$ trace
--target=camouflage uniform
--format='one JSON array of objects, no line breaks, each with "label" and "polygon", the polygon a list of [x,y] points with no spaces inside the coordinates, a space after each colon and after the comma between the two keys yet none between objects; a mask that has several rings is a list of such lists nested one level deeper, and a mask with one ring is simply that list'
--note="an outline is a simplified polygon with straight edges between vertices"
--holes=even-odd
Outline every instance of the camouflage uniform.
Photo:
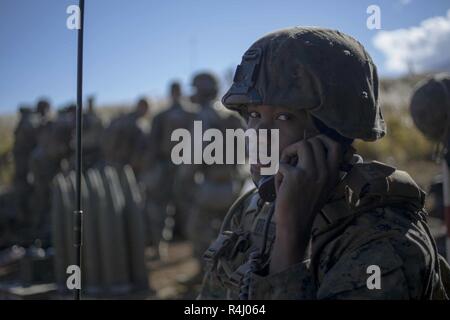
[{"label": "camouflage uniform", "polygon": [[[275,235],[275,223],[271,222],[266,242],[266,259],[262,264],[260,274],[251,274],[250,299],[441,299],[445,297],[440,268],[446,263],[437,255],[435,245],[426,223],[426,214],[422,209],[425,194],[415,183],[407,173],[377,162],[356,164],[339,186],[332,201],[322,208],[313,225],[310,249],[306,260],[279,273],[267,275],[268,259]],[[260,248],[264,239],[264,226],[273,204],[263,202],[255,189],[236,202],[223,224],[221,235],[205,254],[211,268],[206,276],[201,299],[238,299],[243,279],[248,271],[250,253]],[[366,284],[369,275],[366,270],[372,265],[378,265],[381,271],[381,289],[369,290]]]},{"label": "camouflage uniform", "polygon": [[[425,194],[407,173],[378,162],[365,163],[355,153],[346,170],[341,171],[341,178],[330,199],[316,215],[310,237],[310,246],[303,260],[278,273],[269,273],[271,251],[276,235],[276,222],[271,220],[275,204],[262,200],[256,189],[243,196],[231,208],[222,225],[220,234],[204,255],[209,266],[199,299],[235,299],[244,297],[258,299],[446,299],[450,277],[448,264],[437,254],[435,244],[426,222],[426,215],[423,209]],[[260,39],[245,53],[241,64],[237,69],[233,85],[223,98],[224,106],[239,111],[245,118],[246,112],[243,106],[251,104],[305,109],[321,122],[325,134],[372,141],[385,135],[385,125],[378,103],[378,80],[375,66],[363,47],[354,39],[339,32],[326,29],[297,27],[274,32]],[[369,289],[369,266],[379,266],[381,288]],[[344,82],[340,77],[349,72],[353,75]]]}]

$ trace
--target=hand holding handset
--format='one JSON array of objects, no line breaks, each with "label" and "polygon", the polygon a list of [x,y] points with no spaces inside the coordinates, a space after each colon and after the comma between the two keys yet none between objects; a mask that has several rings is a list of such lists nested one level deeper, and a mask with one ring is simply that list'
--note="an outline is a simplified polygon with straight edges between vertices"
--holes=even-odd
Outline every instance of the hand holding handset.
[{"label": "hand holding handset", "polygon": [[[264,201],[269,202],[274,202],[276,198],[275,175],[268,176],[262,176],[258,184],[258,192],[260,196]],[[342,163],[339,170],[347,172],[352,168],[348,163]],[[296,155],[289,160],[289,164],[293,166],[297,166],[298,159]],[[344,144],[344,148],[342,148],[343,155],[345,155],[349,149],[350,145],[346,146]],[[325,148],[325,155],[328,155],[328,152]],[[334,138],[333,140],[337,142]]]},{"label": "hand holding handset", "polygon": [[276,198],[275,181],[275,177],[276,176],[273,175],[269,176],[263,176],[260,180],[258,184],[258,192],[261,198],[262,199],[267,202],[274,202]]},{"label": "hand holding handset", "polygon": [[[275,177],[275,175],[270,175],[268,176],[262,176],[258,184],[258,192],[260,196],[264,201],[269,202],[274,202],[276,198]],[[297,165],[298,158],[295,156],[288,162],[293,166]]]}]

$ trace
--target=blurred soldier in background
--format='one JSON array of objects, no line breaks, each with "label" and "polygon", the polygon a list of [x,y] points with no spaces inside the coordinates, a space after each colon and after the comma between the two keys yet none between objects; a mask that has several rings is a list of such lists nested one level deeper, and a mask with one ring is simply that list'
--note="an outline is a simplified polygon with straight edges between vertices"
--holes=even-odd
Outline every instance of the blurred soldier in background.
[{"label": "blurred soldier in background", "polygon": [[28,172],[28,159],[37,142],[36,133],[37,122],[35,119],[32,108],[27,107],[19,107],[19,120],[16,128],[14,132],[14,141],[13,150],[15,169],[14,180],[21,181],[21,182],[26,181],[26,176]]},{"label": "blurred soldier in background", "polygon": [[[30,213],[29,202],[29,195],[32,190],[32,187],[28,178],[29,174],[29,160],[32,153],[37,144],[38,120],[32,109],[27,107],[20,107],[19,112],[20,116],[19,121],[14,133],[14,138],[13,153],[15,170],[14,175],[13,182],[15,197],[15,203],[17,223],[19,228],[25,228],[29,227],[30,222],[28,221]],[[19,232],[26,232],[25,229]]]},{"label": "blurred soldier in background", "polygon": [[96,164],[101,160],[101,138],[104,128],[103,124],[100,118],[97,114],[95,108],[95,99],[92,95],[88,99],[88,104],[87,111],[83,115],[83,169],[85,170],[92,167]]},{"label": "blurred soldier in background", "polygon": [[13,150],[15,169],[14,181],[21,185],[27,184],[27,177],[29,170],[29,162],[30,156],[33,150],[37,145],[40,132],[44,131],[49,121],[50,105],[48,101],[44,100],[40,100],[37,104],[35,111],[30,108],[25,107],[19,108],[20,118],[15,131],[15,136]]},{"label": "blurred soldier in background", "polygon": [[174,194],[174,180],[180,166],[175,166],[171,160],[171,151],[175,143],[171,141],[171,135],[173,131],[179,128],[190,129],[194,116],[192,112],[188,111],[182,100],[182,94],[181,85],[177,82],[173,82],[170,86],[170,106],[165,110],[154,117],[150,134],[147,142],[145,158],[145,172],[143,180],[145,186],[146,200],[146,209],[149,221],[151,241],[153,245],[158,246],[160,242],[165,223],[166,222],[166,233],[165,240],[170,240],[173,235],[173,227],[179,228],[180,224],[184,226],[183,213]]},{"label": "blurred soldier in background", "polygon": [[13,150],[15,165],[15,169],[14,182],[16,198],[17,218],[18,227],[21,229],[20,233],[22,236],[21,243],[26,244],[30,243],[36,235],[36,209],[40,209],[34,207],[35,201],[29,196],[32,191],[34,195],[37,186],[36,181],[31,174],[32,168],[31,160],[34,156],[37,148],[42,144],[41,138],[51,125],[50,116],[50,103],[46,100],[42,99],[37,103],[35,111],[25,107],[20,109],[21,118],[15,131],[15,140]]},{"label": "blurred soldier in background", "polygon": [[[31,154],[30,163],[30,170],[33,187],[33,191],[30,199],[33,210],[32,216],[30,240],[41,239],[44,246],[48,245],[50,238],[50,198],[51,182],[56,173],[61,170],[61,163],[64,158],[68,162],[73,152],[72,143],[75,128],[76,106],[71,105],[59,111],[57,117],[54,121],[50,121],[45,115],[47,113],[41,113],[41,120],[37,137],[37,145]],[[47,110],[45,106],[40,110]]]},{"label": "blurred soldier in background", "polygon": [[50,121],[50,116],[51,108],[50,103],[46,100],[40,100],[37,104],[36,109],[36,113],[39,117],[40,125],[40,127],[44,127],[46,124],[46,123]]},{"label": "blurred soldier in background", "polygon": [[50,184],[53,177],[60,169],[61,159],[68,159],[70,155],[70,146],[74,124],[75,110],[73,106],[60,111],[56,121],[52,121],[50,114],[51,109],[50,104],[47,100],[41,99],[37,104],[35,110],[28,108],[20,108],[21,116],[15,132],[13,151],[15,166],[14,182],[17,216],[16,224],[19,229],[20,238],[17,242],[27,247],[36,239],[44,240],[44,245],[48,244],[49,236]]},{"label": "blurred soldier in background", "polygon": [[[203,164],[186,166],[181,171],[176,184],[178,197],[184,200],[184,210],[187,215],[185,219],[186,223],[188,239],[192,241],[194,257],[202,264],[202,255],[215,237],[220,228],[221,223],[229,207],[240,193],[244,179],[237,165],[214,164],[210,165]],[[213,128],[218,129],[225,135],[225,130],[241,128],[242,124],[239,119],[224,109],[216,100],[219,89],[218,81],[215,76],[209,73],[200,73],[195,75],[192,82],[195,92],[191,99],[199,107],[194,120],[201,121],[203,131]],[[194,283],[199,280],[203,270],[189,282]],[[197,142],[193,141],[192,145]]]},{"label": "blurred soldier in background", "polygon": [[[445,161],[448,167],[450,164],[450,153],[448,152],[450,145],[449,119],[450,117],[450,74],[439,74],[424,80],[417,84],[411,97],[410,108],[411,115],[416,126],[428,139],[436,143],[436,149],[433,157],[438,161]],[[446,237],[444,225],[445,223],[444,211],[445,213],[444,199],[443,176],[442,174],[435,177],[431,183],[427,200],[430,217],[430,224],[432,227],[432,231],[436,239],[439,253],[446,257],[445,243]]]},{"label": "blurred soldier in background", "polygon": [[410,108],[411,115],[416,126],[427,138],[435,142],[440,143],[445,147],[448,145],[449,133],[449,126],[448,122],[450,106],[450,75],[444,74],[439,74],[431,78],[426,79],[417,84],[411,97]]},{"label": "blurred soldier in background", "polygon": [[142,155],[145,144],[145,121],[150,108],[150,105],[146,98],[140,98],[136,106],[135,110],[129,113],[121,115],[111,121],[109,125],[103,133],[102,138],[102,151],[106,163],[118,167],[122,167],[127,164],[130,164],[136,174],[139,175],[143,161]]}]

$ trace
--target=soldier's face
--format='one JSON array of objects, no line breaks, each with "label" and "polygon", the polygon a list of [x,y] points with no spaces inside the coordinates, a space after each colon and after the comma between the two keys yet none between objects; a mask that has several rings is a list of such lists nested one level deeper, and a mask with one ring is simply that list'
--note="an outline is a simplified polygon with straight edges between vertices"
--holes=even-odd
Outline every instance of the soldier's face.
[{"label": "soldier's face", "polygon": [[172,99],[177,100],[179,100],[181,97],[181,88],[177,86],[176,86],[171,89],[171,95]]},{"label": "soldier's face", "polygon": [[[267,129],[269,133],[271,129],[278,129],[279,135],[279,156],[286,147],[303,139],[305,134],[310,138],[320,133],[315,127],[311,118],[306,111],[289,109],[282,107],[275,107],[263,105],[258,106],[248,106],[247,110],[248,114],[248,128],[256,129],[257,133],[259,129]],[[260,178],[260,174],[261,164],[251,164],[251,172],[253,181],[257,182]],[[269,144],[271,139],[267,139]],[[270,150],[270,144],[267,149]]]},{"label": "soldier's face", "polygon": [[139,102],[137,108],[137,112],[139,117],[143,117],[147,114],[149,107],[147,103],[145,102]]}]

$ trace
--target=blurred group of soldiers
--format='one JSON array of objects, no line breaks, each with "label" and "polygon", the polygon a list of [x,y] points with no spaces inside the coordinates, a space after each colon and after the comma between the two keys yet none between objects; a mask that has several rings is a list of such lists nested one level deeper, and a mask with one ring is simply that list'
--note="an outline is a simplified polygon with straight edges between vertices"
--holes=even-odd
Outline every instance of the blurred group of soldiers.
[{"label": "blurred group of soldiers", "polygon": [[51,182],[56,173],[65,165],[67,169],[72,151],[71,145],[72,133],[74,129],[75,113],[75,106],[71,105],[60,110],[55,118],[51,119],[51,107],[48,101],[40,99],[35,109],[27,107],[21,107],[19,111],[20,117],[15,133],[15,140],[13,148],[15,170],[13,185],[16,213],[14,224],[16,231],[15,235],[20,239],[15,239],[20,245],[29,246],[38,238],[47,247],[50,240],[50,223],[49,219]]},{"label": "blurred group of soldiers", "polygon": [[[201,120],[204,129],[215,128],[225,133],[225,129],[234,129],[243,127],[240,119],[217,105],[216,101],[220,84],[215,76],[207,72],[194,75],[192,83],[194,91],[190,98],[183,97],[181,85],[175,81],[170,86],[170,102],[167,109],[149,118],[152,106],[146,98],[140,98],[132,112],[118,115],[106,125],[98,115],[94,107],[94,98],[90,96],[83,118],[83,171],[108,165],[119,169],[128,165],[132,167],[140,187],[140,195],[144,199],[143,214],[146,225],[147,244],[155,247],[159,253],[163,252],[161,244],[174,239],[191,241],[194,255],[198,260],[217,234],[222,220],[228,208],[239,195],[247,177],[238,165],[175,165],[171,159],[171,151],[176,142],[171,142],[171,134],[175,129],[184,128],[192,132],[194,121]],[[26,247],[36,243],[45,248],[51,246],[51,204],[52,181],[59,172],[67,173],[74,169],[76,106],[71,105],[58,111],[56,116],[52,116],[50,102],[41,99],[35,108],[22,107],[19,111],[20,117],[16,130],[13,151],[15,170],[13,189],[16,214],[11,229],[15,235],[1,246],[6,247],[15,243]]]},{"label": "blurred group of soldiers", "polygon": [[[195,76],[193,80],[194,93],[188,106],[184,106],[181,100],[181,87],[175,83],[171,87],[172,104],[167,110],[155,116],[149,139],[149,147],[144,149],[148,152],[144,157],[144,183],[146,187],[147,205],[149,212],[152,240],[155,245],[161,242],[161,237],[166,241],[174,236],[190,239],[193,243],[194,255],[199,258],[205,250],[217,232],[223,217],[228,207],[239,194],[245,177],[238,166],[208,165],[174,165],[171,159],[171,151],[176,142],[171,141],[171,133],[176,129],[182,128],[192,131],[194,121],[202,121],[203,129],[214,128],[219,129],[224,133],[226,129],[239,129],[242,125],[238,118],[229,113],[225,113],[214,105],[218,92],[218,82],[211,74],[203,73]],[[173,230],[175,234],[171,234],[168,228],[173,222],[175,226]],[[167,232],[161,233],[161,228]]]}]

